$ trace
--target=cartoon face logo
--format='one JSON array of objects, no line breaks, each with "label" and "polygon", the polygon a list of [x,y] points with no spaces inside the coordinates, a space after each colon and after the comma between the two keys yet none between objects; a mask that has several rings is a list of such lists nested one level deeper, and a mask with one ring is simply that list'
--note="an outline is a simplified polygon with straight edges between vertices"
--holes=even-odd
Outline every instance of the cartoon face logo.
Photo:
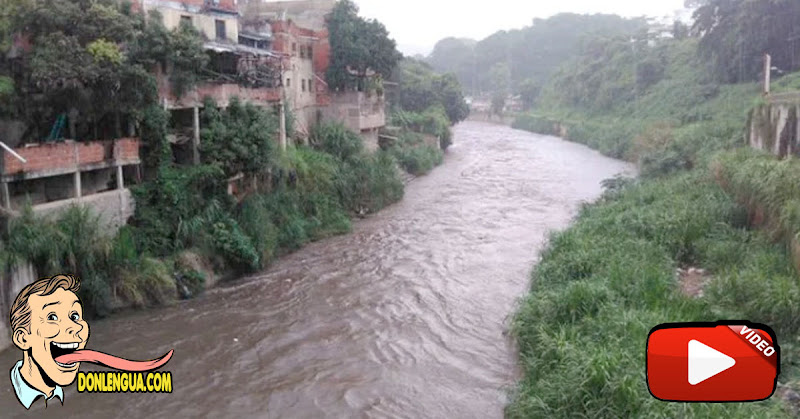
[{"label": "cartoon face logo", "polygon": [[75,380],[80,362],[62,363],[55,360],[59,357],[85,348],[89,335],[89,324],[84,320],[80,301],[72,288],[78,283],[64,279],[62,288],[60,281],[55,283],[56,289],[46,289],[28,297],[27,306],[28,315],[22,325],[14,330],[13,339],[16,346],[22,350],[31,352],[29,358],[40,372],[44,381],[51,381],[61,386],[67,386]]},{"label": "cartoon face logo", "polygon": [[70,275],[57,275],[50,278],[41,279],[23,288],[16,298],[11,308],[10,315],[13,342],[23,353],[23,359],[18,361],[11,369],[11,381],[20,403],[28,409],[35,400],[42,397],[47,401],[57,397],[63,403],[63,386],[68,386],[75,381],[81,362],[90,362],[125,371],[149,371],[159,368],[168,362],[173,352],[169,352],[160,358],[147,361],[133,361],[85,348],[89,338],[89,326],[83,317],[83,308],[77,293],[80,287],[80,280]]}]

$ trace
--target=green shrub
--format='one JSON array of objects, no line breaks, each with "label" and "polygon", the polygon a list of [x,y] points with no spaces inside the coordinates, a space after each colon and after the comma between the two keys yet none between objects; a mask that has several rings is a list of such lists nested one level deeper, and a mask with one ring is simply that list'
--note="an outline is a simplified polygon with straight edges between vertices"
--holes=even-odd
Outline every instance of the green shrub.
[{"label": "green shrub", "polygon": [[180,233],[185,228],[185,224],[202,213],[210,202],[214,200],[228,203],[229,199],[226,192],[226,185],[223,171],[217,165],[203,165],[184,168],[161,167],[155,180],[131,188],[136,204],[133,225],[136,229],[137,246],[141,252],[148,252],[157,256],[168,256],[187,247]]},{"label": "green shrub", "polygon": [[222,168],[226,176],[230,177],[240,173],[255,173],[265,171],[273,165],[276,155],[275,139],[278,129],[278,120],[274,115],[250,103],[242,103],[236,98],[232,98],[226,108],[218,109],[215,101],[206,98],[202,115],[201,145],[200,149],[203,163],[216,165]]},{"label": "green shrub", "polygon": [[547,117],[531,114],[521,114],[512,123],[512,128],[524,130],[545,135],[559,135],[555,128],[555,121]]},{"label": "green shrub", "polygon": [[362,155],[344,162],[341,175],[337,182],[342,203],[348,210],[359,213],[369,213],[377,211],[401,199],[404,192],[404,187],[397,170],[394,158],[387,151],[380,151],[371,155]]},{"label": "green shrub", "polygon": [[391,124],[414,132],[432,135],[439,138],[441,150],[447,149],[452,143],[452,133],[450,129],[450,122],[444,108],[440,106],[433,106],[422,112],[410,112],[402,110],[395,110],[390,117]]},{"label": "green shrub", "polygon": [[259,256],[260,264],[262,268],[275,257],[278,247],[278,229],[272,220],[272,215],[263,204],[260,196],[251,196],[245,201],[241,205],[236,218],[243,231],[249,236],[255,250]]},{"label": "green shrub", "polygon": [[333,123],[329,124],[316,126],[312,131],[310,141],[316,148],[340,159],[345,160],[355,156],[363,152],[363,143],[361,137],[348,129],[342,123]]},{"label": "green shrub", "polygon": [[389,150],[391,154],[406,171],[414,175],[423,175],[428,173],[436,166],[442,163],[443,159],[443,154],[440,148],[435,148],[425,143],[421,135],[413,132],[402,132],[399,137],[398,140]]}]

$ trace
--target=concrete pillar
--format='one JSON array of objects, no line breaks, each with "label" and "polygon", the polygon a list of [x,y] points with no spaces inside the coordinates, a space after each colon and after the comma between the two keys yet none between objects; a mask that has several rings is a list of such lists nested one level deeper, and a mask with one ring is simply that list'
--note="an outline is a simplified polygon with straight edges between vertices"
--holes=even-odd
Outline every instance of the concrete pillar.
[{"label": "concrete pillar", "polygon": [[116,167],[117,171],[117,189],[119,190],[124,189],[123,168],[120,164]]},{"label": "concrete pillar", "polygon": [[200,140],[200,132],[199,111],[199,107],[195,106],[193,109],[193,143],[192,148],[193,158],[193,162],[196,166],[200,164],[200,154],[199,150]]},{"label": "concrete pillar", "polygon": [[280,123],[279,138],[279,142],[281,149],[285,151],[287,147],[286,122],[286,118],[284,101],[282,99],[279,105],[279,119]]},{"label": "concrete pillar", "polygon": [[10,198],[10,194],[8,184],[7,182],[2,182],[1,188],[2,190],[2,206],[10,210],[11,208]]},{"label": "concrete pillar", "polygon": [[82,195],[82,191],[80,171],[76,170],[74,173],[75,198],[81,198]]}]

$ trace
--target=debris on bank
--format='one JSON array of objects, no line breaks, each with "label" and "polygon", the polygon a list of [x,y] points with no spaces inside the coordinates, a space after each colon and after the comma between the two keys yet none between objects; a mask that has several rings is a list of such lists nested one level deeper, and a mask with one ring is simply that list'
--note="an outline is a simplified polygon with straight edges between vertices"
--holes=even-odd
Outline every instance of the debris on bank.
[{"label": "debris on bank", "polygon": [[678,268],[676,271],[676,276],[679,282],[681,292],[688,297],[697,298],[703,298],[705,286],[711,281],[712,277],[705,269],[693,267],[689,267],[685,268]]}]

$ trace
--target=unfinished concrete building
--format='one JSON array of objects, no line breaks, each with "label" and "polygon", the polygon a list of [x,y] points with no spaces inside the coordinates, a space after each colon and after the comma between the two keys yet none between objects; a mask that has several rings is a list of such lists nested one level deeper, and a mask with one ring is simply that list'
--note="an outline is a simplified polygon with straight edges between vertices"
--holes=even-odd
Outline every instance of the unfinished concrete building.
[{"label": "unfinished concrete building", "polygon": [[73,205],[89,206],[100,218],[105,227],[115,229],[125,224],[134,211],[134,201],[126,185],[139,181],[139,140],[134,138],[125,138],[109,141],[76,142],[71,140],[23,145],[4,153],[0,178],[0,190],[2,197],[2,206],[8,215],[17,213],[27,205],[31,205],[34,212],[41,215],[57,213]]}]

